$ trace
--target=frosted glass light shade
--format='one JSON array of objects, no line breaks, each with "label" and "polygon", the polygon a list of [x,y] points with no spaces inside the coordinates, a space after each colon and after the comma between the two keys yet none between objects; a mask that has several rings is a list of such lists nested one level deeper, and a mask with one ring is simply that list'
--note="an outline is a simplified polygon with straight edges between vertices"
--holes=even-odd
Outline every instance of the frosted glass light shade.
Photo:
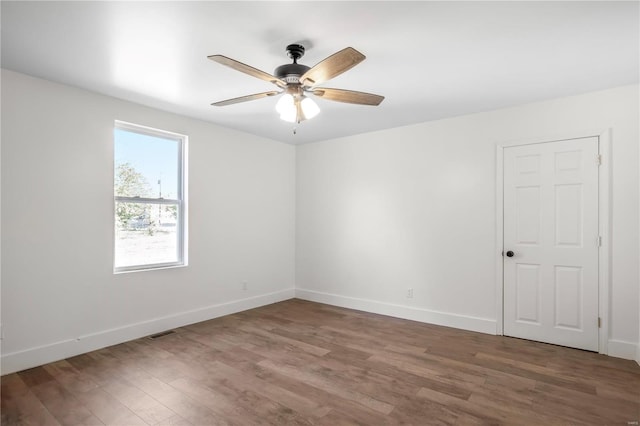
[{"label": "frosted glass light shade", "polygon": [[276,105],[276,111],[280,114],[280,118],[285,121],[290,122],[295,122],[296,120],[297,112],[293,95],[288,94],[284,94],[279,100]]},{"label": "frosted glass light shade", "polygon": [[[280,114],[280,118],[285,121],[293,123],[305,119],[310,119],[316,116],[320,111],[320,110],[316,103],[311,99],[304,96],[297,98],[289,94],[284,94],[279,100],[276,105],[276,111]],[[303,116],[298,118],[298,110],[297,105],[298,101]]]},{"label": "frosted glass light shade", "polygon": [[295,111],[294,99],[292,95],[288,94],[283,94],[276,104],[276,111],[281,114],[291,110]]},{"label": "frosted glass light shade", "polygon": [[320,111],[319,107],[317,105],[312,99],[305,97],[304,97],[301,102],[301,107],[304,115],[306,119],[310,119],[316,116]]}]

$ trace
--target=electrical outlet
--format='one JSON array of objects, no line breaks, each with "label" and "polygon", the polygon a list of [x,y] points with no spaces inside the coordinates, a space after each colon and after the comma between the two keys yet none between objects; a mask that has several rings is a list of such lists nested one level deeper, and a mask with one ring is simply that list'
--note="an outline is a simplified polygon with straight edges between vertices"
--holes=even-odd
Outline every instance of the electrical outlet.
[{"label": "electrical outlet", "polygon": [[247,281],[243,281],[242,285],[242,289],[243,291],[247,291],[248,287],[248,285]]},{"label": "electrical outlet", "polygon": [[413,288],[408,288],[406,292],[406,297],[409,298],[413,298]]}]

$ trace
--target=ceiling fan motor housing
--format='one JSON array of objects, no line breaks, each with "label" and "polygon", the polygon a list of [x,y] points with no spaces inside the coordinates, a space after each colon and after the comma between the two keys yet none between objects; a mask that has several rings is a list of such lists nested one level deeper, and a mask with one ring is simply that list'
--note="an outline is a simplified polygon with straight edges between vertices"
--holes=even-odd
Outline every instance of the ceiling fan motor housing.
[{"label": "ceiling fan motor housing", "polygon": [[299,78],[311,68],[307,66],[295,63],[291,64],[285,64],[280,66],[275,69],[274,74],[278,78],[283,80],[287,83],[299,84]]},{"label": "ceiling fan motor housing", "polygon": [[299,84],[299,77],[311,68],[296,62],[303,56],[305,52],[304,46],[297,44],[289,44],[286,49],[288,56],[293,60],[293,64],[285,64],[280,66],[275,69],[274,74],[277,77],[283,80],[287,83]]}]

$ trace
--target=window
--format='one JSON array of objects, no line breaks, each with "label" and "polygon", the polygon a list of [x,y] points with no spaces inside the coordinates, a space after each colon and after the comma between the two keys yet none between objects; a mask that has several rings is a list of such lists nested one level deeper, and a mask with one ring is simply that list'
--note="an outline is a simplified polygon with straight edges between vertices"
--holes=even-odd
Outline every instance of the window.
[{"label": "window", "polygon": [[114,135],[114,203],[115,239],[114,272],[122,272],[185,265],[186,261],[185,234],[186,236],[184,185],[186,136],[116,121]]}]

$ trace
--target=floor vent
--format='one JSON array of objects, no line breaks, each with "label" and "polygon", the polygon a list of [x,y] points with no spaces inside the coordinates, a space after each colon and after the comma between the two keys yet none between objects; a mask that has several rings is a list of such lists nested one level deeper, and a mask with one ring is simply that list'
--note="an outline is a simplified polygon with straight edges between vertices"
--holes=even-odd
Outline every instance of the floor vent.
[{"label": "floor vent", "polygon": [[175,333],[175,331],[171,330],[167,330],[169,331],[166,331],[158,333],[148,336],[149,339],[155,339]]}]

